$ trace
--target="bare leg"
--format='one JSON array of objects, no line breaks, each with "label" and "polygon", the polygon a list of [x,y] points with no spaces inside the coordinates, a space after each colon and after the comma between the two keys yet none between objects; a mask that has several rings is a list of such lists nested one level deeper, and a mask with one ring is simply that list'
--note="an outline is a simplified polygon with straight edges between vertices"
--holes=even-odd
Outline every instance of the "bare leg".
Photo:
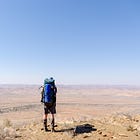
[{"label": "bare leg", "polygon": [[43,119],[47,119],[48,114],[44,114]]}]

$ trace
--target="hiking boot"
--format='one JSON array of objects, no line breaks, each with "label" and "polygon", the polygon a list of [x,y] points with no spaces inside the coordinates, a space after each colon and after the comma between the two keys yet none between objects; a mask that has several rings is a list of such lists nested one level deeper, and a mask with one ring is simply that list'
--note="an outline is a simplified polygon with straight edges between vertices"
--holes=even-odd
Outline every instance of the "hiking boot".
[{"label": "hiking boot", "polygon": [[54,119],[52,119],[51,126],[51,132],[55,132],[54,125]]},{"label": "hiking boot", "polygon": [[44,127],[45,131],[48,131],[47,124],[47,119],[44,119]]},{"label": "hiking boot", "polygon": [[45,130],[46,132],[49,131],[47,127],[45,127]]}]

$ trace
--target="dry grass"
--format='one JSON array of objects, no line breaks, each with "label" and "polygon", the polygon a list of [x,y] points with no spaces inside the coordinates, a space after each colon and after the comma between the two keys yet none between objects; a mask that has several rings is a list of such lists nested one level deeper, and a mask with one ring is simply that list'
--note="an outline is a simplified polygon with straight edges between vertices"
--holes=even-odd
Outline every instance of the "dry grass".
[{"label": "dry grass", "polygon": [[3,126],[6,127],[11,127],[12,125],[11,121],[8,119],[4,119],[3,122]]},{"label": "dry grass", "polygon": [[0,126],[0,140],[15,140],[15,138],[19,137],[17,134],[16,130],[12,125],[11,121],[7,119],[4,119],[3,121],[3,125]]},{"label": "dry grass", "polygon": [[134,130],[133,126],[129,125],[127,128],[127,131],[129,131],[133,132]]}]

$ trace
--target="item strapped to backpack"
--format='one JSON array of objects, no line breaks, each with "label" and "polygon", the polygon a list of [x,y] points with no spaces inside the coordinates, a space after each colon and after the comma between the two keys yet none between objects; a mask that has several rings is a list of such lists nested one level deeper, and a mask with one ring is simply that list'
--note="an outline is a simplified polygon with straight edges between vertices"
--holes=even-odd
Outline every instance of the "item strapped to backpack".
[{"label": "item strapped to backpack", "polygon": [[48,84],[52,84],[50,85],[55,86],[55,80],[51,77],[50,79],[46,78],[44,81],[44,85]]}]

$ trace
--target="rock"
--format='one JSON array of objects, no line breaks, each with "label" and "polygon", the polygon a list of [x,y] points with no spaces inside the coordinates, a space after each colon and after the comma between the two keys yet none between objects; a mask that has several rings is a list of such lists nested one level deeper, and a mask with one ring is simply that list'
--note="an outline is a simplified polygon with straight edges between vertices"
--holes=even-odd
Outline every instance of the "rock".
[{"label": "rock", "polygon": [[117,137],[113,136],[110,137],[113,139],[117,139]]},{"label": "rock", "polygon": [[139,136],[139,133],[137,131],[133,134],[135,134],[135,136]]},{"label": "rock", "polygon": [[140,124],[134,124],[132,127],[134,132],[135,129],[136,130],[140,131]]},{"label": "rock", "polygon": [[84,136],[83,137],[83,138],[87,138],[90,137],[86,135]]},{"label": "rock", "polygon": [[140,126],[139,127],[138,125],[137,130],[140,131]]},{"label": "rock", "polygon": [[87,138],[91,136],[91,133],[84,133],[83,138]]},{"label": "rock", "polygon": [[16,131],[19,131],[21,129],[17,128]]},{"label": "rock", "polygon": [[107,137],[107,134],[103,134],[103,137]]},{"label": "rock", "polygon": [[101,135],[102,133],[102,132],[101,130],[100,132],[97,133]]},{"label": "rock", "polygon": [[128,137],[128,135],[124,134],[117,134],[120,136],[124,137]]},{"label": "rock", "polygon": [[13,140],[13,139],[9,137],[5,137],[5,140]]}]

